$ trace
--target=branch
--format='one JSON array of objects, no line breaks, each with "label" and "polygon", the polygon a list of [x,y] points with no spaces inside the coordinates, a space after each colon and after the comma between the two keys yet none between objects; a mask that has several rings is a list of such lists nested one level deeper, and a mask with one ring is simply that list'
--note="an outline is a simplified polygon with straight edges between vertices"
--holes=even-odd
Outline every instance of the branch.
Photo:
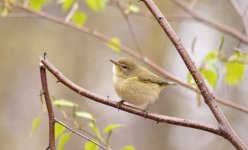
[{"label": "branch", "polygon": [[[152,0],[142,0],[148,8],[152,13],[156,19],[175,47],[182,58],[185,64],[195,81],[206,103],[212,112],[219,124],[219,128],[221,132],[222,135],[227,139],[238,149],[247,150],[248,148],[242,140],[238,137],[229,124],[229,123],[226,118],[222,111],[217,104],[214,96],[209,90],[207,87],[203,78],[196,67],[195,64],[190,57],[186,50],[184,46],[181,42],[180,39],[170,25],[159,9],[157,7]],[[176,1],[178,0],[173,0]]]},{"label": "branch", "polygon": [[[90,28],[85,27],[81,27],[81,28],[71,23],[66,23],[64,20],[54,16],[52,16],[43,12],[37,12],[18,4],[12,4],[12,6],[23,10],[33,15],[36,15],[41,18],[60,24],[70,28],[78,31],[92,36],[104,42],[109,42],[111,38],[97,31]],[[130,48],[123,44],[119,44],[121,45],[117,45],[121,50],[129,55],[134,57],[144,62],[144,63],[163,75],[166,78],[170,80],[174,81],[178,83],[184,87],[189,89],[197,93],[201,93],[200,92],[198,89],[191,85],[186,83],[187,82],[182,81],[167,71],[156,64],[148,58],[144,56],[140,56],[136,51]],[[222,104],[235,109],[248,113],[248,108],[239,105],[228,100],[223,100],[219,98],[216,98],[216,101]],[[113,45],[115,44],[113,43],[112,43]]]},{"label": "branch", "polygon": [[89,138],[81,134],[69,127],[67,125],[60,121],[55,119],[52,106],[51,99],[50,99],[48,87],[46,73],[46,69],[45,67],[41,62],[40,67],[40,73],[42,88],[45,99],[48,114],[49,122],[49,145],[46,149],[55,150],[55,124],[56,122],[63,126],[70,131],[75,134],[97,145],[103,149],[105,150],[109,150],[100,144],[98,143],[97,143]]},{"label": "branch", "polygon": [[148,113],[143,110],[130,106],[124,104],[122,105],[118,105],[118,102],[113,101],[108,99],[109,98],[102,97],[85,89],[80,87],[71,81],[67,78],[57,69],[50,63],[47,59],[41,58],[41,62],[60,82],[72,90],[81,95],[95,101],[115,108],[119,108],[119,109],[136,115],[139,116],[148,118],[148,119],[156,121],[158,123],[162,122],[163,123],[172,124],[174,125],[187,127],[205,131],[216,134],[217,135],[221,135],[220,131],[217,127],[203,123],[191,120],[184,119],[166,116],[150,112],[148,112]]},{"label": "branch", "polygon": [[173,2],[182,9],[189,14],[195,19],[199,21],[200,22],[205,23],[205,24],[210,26],[216,29],[233,37],[234,37],[239,40],[246,44],[248,44],[248,37],[242,34],[236,30],[227,26],[211,20],[207,18],[200,15],[196,12],[189,6],[184,2],[181,0],[172,0],[172,2]]},{"label": "branch", "polygon": [[248,34],[248,24],[245,17],[244,18],[244,14],[241,12],[240,8],[237,3],[236,0],[229,0],[229,2],[236,13],[240,18],[242,22],[244,30],[246,34],[247,36]]},{"label": "branch", "polygon": [[55,150],[55,139],[54,134],[55,136],[55,122],[54,115],[51,102],[49,93],[47,81],[46,74],[46,70],[44,66],[45,65],[40,64],[40,73],[42,88],[44,96],[44,98],[45,100],[48,113],[49,123],[49,144],[48,148],[51,150]]},{"label": "branch", "polygon": [[78,132],[67,126],[67,125],[60,121],[56,119],[55,118],[55,122],[56,122],[61,125],[63,126],[70,131],[75,134],[87,140],[88,141],[89,141],[97,145],[103,149],[105,150],[109,150],[107,148],[101,145],[93,140],[92,140],[86,136]]}]

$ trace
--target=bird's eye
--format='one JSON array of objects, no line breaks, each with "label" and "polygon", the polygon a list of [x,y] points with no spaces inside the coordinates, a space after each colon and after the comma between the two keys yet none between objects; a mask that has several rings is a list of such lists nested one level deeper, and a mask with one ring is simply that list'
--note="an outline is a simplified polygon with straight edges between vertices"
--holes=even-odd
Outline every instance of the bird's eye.
[{"label": "bird's eye", "polygon": [[126,70],[128,67],[126,66],[122,66],[122,68]]}]

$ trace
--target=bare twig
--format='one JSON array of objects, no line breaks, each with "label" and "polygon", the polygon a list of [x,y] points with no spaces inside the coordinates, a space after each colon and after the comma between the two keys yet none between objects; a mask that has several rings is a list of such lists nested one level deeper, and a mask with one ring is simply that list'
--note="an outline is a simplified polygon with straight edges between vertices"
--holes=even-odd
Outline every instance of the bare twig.
[{"label": "bare twig", "polygon": [[98,143],[84,135],[74,130],[62,122],[57,119],[55,119],[56,122],[63,126],[70,131],[75,134],[87,140],[88,141],[89,141],[97,145],[103,149],[105,150],[109,150],[107,148]]},{"label": "bare twig", "polygon": [[[235,147],[240,150],[247,150],[248,148],[242,140],[238,137],[229,124],[224,114],[217,104],[215,98],[212,93],[211,93],[207,87],[203,78],[196,67],[194,63],[191,59],[189,55],[180,40],[180,39],[170,25],[164,16],[154,3],[152,0],[142,0],[154,16],[158,22],[173,44],[182,58],[186,66],[190,72],[196,83],[206,103],[212,112],[219,124],[219,130],[221,131],[221,135],[230,141],[233,145]],[[179,1],[177,0],[172,0],[175,1]]]},{"label": "bare twig", "polygon": [[[104,42],[109,42],[111,38],[95,30],[85,27],[81,27],[81,28],[71,23],[68,23],[64,22],[64,20],[54,16],[52,16],[43,12],[37,12],[18,4],[11,4],[15,7],[21,9],[34,15],[40,16],[39,17],[65,26],[78,31],[81,32],[88,34]],[[184,87],[189,89],[197,93],[201,93],[200,92],[198,89],[191,85],[186,83],[187,82],[182,81],[167,71],[156,64],[147,57],[143,56],[143,57],[139,55],[136,51],[130,48],[123,44],[119,44],[121,45],[118,45],[122,51],[138,59],[139,59],[152,68],[161,74],[166,78],[170,80],[174,81],[178,83]],[[248,113],[248,108],[239,105],[235,103],[228,100],[224,100],[219,98],[216,98],[216,101],[222,104],[235,109]],[[115,45],[115,43],[113,43],[111,44]]]},{"label": "bare twig", "polygon": [[46,70],[44,66],[45,65],[40,64],[40,73],[42,88],[47,109],[49,121],[49,146],[48,146],[50,150],[55,150],[55,136],[54,138],[55,130],[55,120],[52,106],[50,97],[48,87],[46,75]]},{"label": "bare twig", "polygon": [[234,37],[239,40],[246,44],[248,44],[248,37],[244,35],[236,30],[223,24],[221,24],[215,21],[209,19],[205,17],[200,15],[200,14],[196,12],[189,6],[183,1],[181,0],[170,0],[173,2],[182,9],[189,14],[195,19],[199,21],[216,29],[233,37]]},{"label": "bare twig", "polygon": [[75,2],[68,13],[65,19],[65,23],[66,21],[68,23],[71,19],[72,17],[79,7],[79,6],[78,2]]},{"label": "bare twig", "polygon": [[[168,18],[168,20],[174,22],[189,21],[195,21],[191,16],[175,15],[166,15],[166,18]],[[152,14],[148,11],[140,10],[137,12],[130,11],[129,13],[137,16],[146,17],[152,19],[154,19]],[[120,0],[113,0],[109,2],[108,5],[114,7],[116,7],[115,3],[117,3],[115,2]],[[120,4],[122,11],[125,12],[127,7],[128,6],[126,6],[122,4]]]},{"label": "bare twig", "polygon": [[213,133],[217,135],[220,135],[221,133],[219,129],[217,127],[203,123],[191,120],[184,119],[166,116],[150,112],[147,113],[143,110],[130,106],[124,104],[122,105],[118,105],[118,102],[113,101],[108,99],[108,98],[100,96],[85,89],[77,85],[64,76],[61,72],[52,65],[47,59],[41,58],[41,63],[43,63],[50,72],[63,84],[72,90],[81,95],[95,101],[115,108],[119,108],[121,110],[140,116],[148,118],[157,122],[160,123],[160,122],[170,124],[187,127],[201,130]]},{"label": "bare twig", "polygon": [[246,35],[248,35],[248,23],[246,19],[245,18],[244,13],[242,13],[242,12],[236,1],[237,0],[229,0],[229,2],[236,13],[240,18],[242,22],[244,30]]},{"label": "bare twig", "polygon": [[129,18],[128,14],[125,13],[125,10],[122,10],[121,4],[120,4],[119,0],[116,0],[116,4],[119,9],[120,10],[122,14],[125,19],[125,20],[127,23],[129,29],[134,40],[134,42],[138,51],[139,55],[142,56],[144,55],[143,52],[142,52],[137,39],[134,31],[130,21]]}]

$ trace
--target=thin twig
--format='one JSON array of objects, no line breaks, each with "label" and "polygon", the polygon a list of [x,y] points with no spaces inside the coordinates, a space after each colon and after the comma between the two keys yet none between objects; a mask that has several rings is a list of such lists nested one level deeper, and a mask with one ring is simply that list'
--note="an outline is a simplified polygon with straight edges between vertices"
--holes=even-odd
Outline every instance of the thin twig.
[{"label": "thin twig", "polygon": [[243,27],[246,35],[248,35],[248,23],[244,15],[244,12],[243,14],[239,6],[238,5],[236,0],[229,0],[229,2],[236,13],[240,18],[242,22]]},{"label": "thin twig", "polygon": [[[169,21],[175,22],[188,21],[196,21],[190,16],[174,15],[166,15],[166,17],[167,17]],[[146,18],[153,19],[154,21],[153,15],[148,11],[140,10],[137,12],[130,11],[129,13],[137,16],[146,17]],[[113,0],[109,2],[108,5],[109,6],[116,7],[116,5],[115,5],[117,0]],[[126,6],[122,4],[120,4],[122,11],[124,11],[125,12],[127,7],[128,6]]]},{"label": "thin twig", "polygon": [[49,146],[48,146],[50,150],[55,150],[55,135],[54,137],[55,131],[55,120],[52,106],[50,97],[48,87],[46,75],[46,69],[43,64],[40,64],[40,73],[42,88],[47,109],[49,121]]},{"label": "thin twig", "polygon": [[173,2],[182,9],[189,14],[195,19],[198,20],[198,21],[210,26],[220,31],[238,39],[243,42],[243,43],[248,44],[248,37],[244,35],[236,30],[223,24],[217,22],[209,19],[205,17],[200,15],[200,14],[196,12],[189,6],[183,1],[181,0],[170,0]]},{"label": "thin twig", "polygon": [[55,123],[56,122],[63,126],[70,131],[75,134],[87,140],[88,141],[89,141],[97,145],[103,149],[105,150],[109,150],[107,148],[98,143],[84,135],[80,133],[75,130],[74,130],[65,124],[61,121],[57,119],[55,119]]},{"label": "thin twig", "polygon": [[[13,4],[11,5],[17,8],[18,8],[35,15],[39,16],[39,17],[65,26],[78,31],[92,36],[104,42],[109,42],[111,38],[97,31],[90,28],[84,27],[86,26],[82,27],[81,28],[71,23],[68,23],[64,22],[64,20],[54,16],[47,14],[43,12],[37,12],[18,4]],[[139,54],[134,50],[130,48],[123,44],[119,44],[121,45],[117,45],[121,50],[129,55],[141,60],[142,61],[149,66],[161,74],[166,78],[170,80],[174,81],[178,83],[184,87],[189,89],[197,93],[201,93],[200,92],[196,87],[186,83],[187,82],[182,81],[167,71],[156,64],[147,57],[143,57],[141,58]],[[216,101],[222,104],[235,109],[248,113],[248,108],[237,104],[228,100],[224,100],[219,98],[216,98]],[[111,43],[114,45],[115,45],[115,43]]]},{"label": "thin twig", "polygon": [[159,123],[161,122],[175,125],[187,127],[201,130],[213,133],[217,135],[220,135],[220,131],[217,127],[203,123],[191,120],[178,118],[166,116],[150,112],[148,112],[148,113],[143,110],[133,107],[124,104],[120,106],[119,107],[118,102],[113,101],[108,99],[108,98],[100,96],[85,89],[77,85],[64,76],[61,72],[52,65],[47,59],[41,58],[41,63],[43,63],[50,72],[63,84],[72,90],[81,95],[95,101],[115,108],[119,108],[121,110],[143,117],[153,120]]},{"label": "thin twig", "polygon": [[70,21],[75,12],[78,10],[79,6],[78,2],[75,2],[71,8],[66,16],[65,21],[65,22],[69,23],[67,22],[71,22]]},{"label": "thin twig", "polygon": [[[182,58],[185,64],[195,81],[206,103],[212,112],[219,124],[219,128],[221,132],[221,136],[225,137],[227,139],[231,142],[235,148],[242,150],[248,150],[248,148],[246,144],[238,137],[229,124],[224,114],[217,104],[214,96],[207,87],[203,78],[196,67],[195,64],[190,57],[186,50],[184,46],[181,42],[180,39],[170,25],[164,16],[152,0],[142,0],[154,16],[160,25],[161,27],[174,45],[178,52]],[[176,1],[178,0],[174,0],[172,1]]]},{"label": "thin twig", "polygon": [[116,0],[116,4],[119,9],[120,10],[122,14],[125,19],[125,20],[127,23],[129,29],[134,40],[134,42],[138,51],[139,55],[142,57],[144,55],[143,52],[142,52],[137,39],[134,31],[130,21],[129,18],[128,14],[125,13],[125,10],[122,10],[121,4],[120,4],[119,0]]}]

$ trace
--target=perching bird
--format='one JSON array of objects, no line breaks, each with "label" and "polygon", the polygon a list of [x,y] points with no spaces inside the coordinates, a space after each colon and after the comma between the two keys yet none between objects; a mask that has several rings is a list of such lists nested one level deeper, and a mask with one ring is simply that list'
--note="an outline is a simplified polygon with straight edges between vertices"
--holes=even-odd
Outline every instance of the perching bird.
[{"label": "perching bird", "polygon": [[163,80],[162,78],[156,75],[147,69],[139,65],[131,59],[129,58],[122,58],[117,61],[110,60],[113,64],[113,73],[114,87],[117,94],[122,100],[120,103],[127,102],[134,105],[139,106],[143,106],[148,105],[148,108],[150,103],[152,103],[157,100],[161,91],[161,90],[170,85],[175,85],[176,83]]}]

